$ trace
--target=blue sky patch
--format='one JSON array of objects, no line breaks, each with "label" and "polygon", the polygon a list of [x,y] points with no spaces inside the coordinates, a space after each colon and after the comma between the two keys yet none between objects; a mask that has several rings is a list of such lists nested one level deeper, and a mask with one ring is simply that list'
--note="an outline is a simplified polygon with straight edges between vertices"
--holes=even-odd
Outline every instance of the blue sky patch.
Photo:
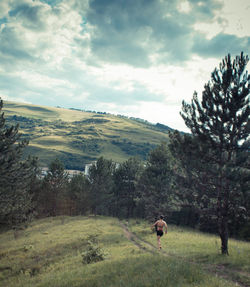
[{"label": "blue sky patch", "polygon": [[64,1],[62,0],[40,0],[40,1],[49,5],[53,7],[54,7]]},{"label": "blue sky patch", "polygon": [[8,22],[7,18],[5,17],[1,18],[0,19],[0,26],[3,24]]}]

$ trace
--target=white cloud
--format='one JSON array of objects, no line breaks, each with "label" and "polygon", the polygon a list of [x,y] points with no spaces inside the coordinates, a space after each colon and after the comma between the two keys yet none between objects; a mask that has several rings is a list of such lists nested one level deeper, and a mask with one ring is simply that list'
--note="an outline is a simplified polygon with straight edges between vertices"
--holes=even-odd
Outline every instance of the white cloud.
[{"label": "white cloud", "polygon": [[249,28],[250,24],[250,4],[248,0],[237,0],[239,1],[231,0],[222,0],[223,5],[222,9],[217,11],[213,22],[202,22],[200,21],[194,24],[194,30],[204,33],[207,39],[210,39],[220,33],[224,33],[233,35],[237,35],[239,37],[243,37],[250,36],[250,32]]},{"label": "white cloud", "polygon": [[120,91],[130,93],[142,87],[149,93],[155,95],[156,102],[165,98],[165,103],[171,105],[180,104],[183,99],[191,98],[194,90],[201,91],[205,83],[210,79],[210,75],[213,70],[218,64],[218,59],[209,59],[205,60],[195,56],[191,61],[187,62],[183,67],[167,66],[162,65],[157,67],[151,67],[147,69],[133,67],[126,65],[112,65],[106,64],[98,68],[97,67],[90,69],[90,71],[96,79],[98,84]]},{"label": "white cloud", "polygon": [[183,120],[179,114],[180,110],[181,112],[181,107],[178,105],[174,106],[170,106],[167,104],[158,103],[152,102],[144,102],[146,103],[141,103],[141,104],[137,112],[138,117],[143,119],[147,118],[150,122],[155,123],[159,122],[169,126],[169,127],[183,131],[188,131],[188,130],[185,125]]},{"label": "white cloud", "polygon": [[90,97],[90,93],[88,92],[81,92],[79,95],[71,94],[71,97],[75,100],[73,101],[77,101],[81,102],[88,99]]},{"label": "white cloud", "polygon": [[26,85],[32,87],[46,89],[56,89],[60,87],[74,88],[74,85],[68,81],[64,79],[53,78],[53,77],[41,74],[34,71],[22,71],[16,73],[13,76],[17,77],[26,82]]},{"label": "white cloud", "polygon": [[9,5],[8,1],[0,1],[0,19],[7,16],[8,14],[9,9]]},{"label": "white cloud", "polygon": [[185,13],[189,13],[191,11],[191,7],[188,1],[186,0],[182,1],[181,1],[177,7],[180,12]]},{"label": "white cloud", "polygon": [[224,18],[228,21],[228,25],[225,28],[225,32],[230,34],[234,34],[239,36],[242,37],[246,36],[250,36],[250,29],[249,31],[250,23],[250,4],[248,0],[240,0],[236,1],[232,0],[224,0],[224,8],[222,12],[224,14]]},{"label": "white cloud", "polygon": [[17,96],[12,95],[8,96],[10,95],[3,94],[0,90],[0,98],[4,101],[9,101],[23,103],[31,104],[33,103],[25,99],[25,97],[22,97],[22,95],[15,97]]}]

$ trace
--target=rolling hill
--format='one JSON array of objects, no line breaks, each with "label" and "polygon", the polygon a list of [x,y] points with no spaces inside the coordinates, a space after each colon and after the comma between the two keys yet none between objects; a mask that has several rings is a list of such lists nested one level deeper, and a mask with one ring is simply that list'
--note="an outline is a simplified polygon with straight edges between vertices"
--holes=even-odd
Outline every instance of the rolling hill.
[{"label": "rolling hill", "polygon": [[93,161],[102,156],[117,162],[121,162],[132,156],[138,156],[145,161],[150,150],[162,142],[168,140],[168,130],[172,129],[162,124],[155,125],[140,119],[130,118],[104,113],[89,112],[73,109],[66,109],[11,102],[4,101],[3,110],[5,114],[6,124],[11,125],[19,124],[19,130],[23,138],[29,139],[29,144],[25,151],[25,155],[30,154],[39,157],[41,166],[47,166],[56,156],[62,161],[67,169],[76,169],[80,170],[84,169],[84,165]]}]

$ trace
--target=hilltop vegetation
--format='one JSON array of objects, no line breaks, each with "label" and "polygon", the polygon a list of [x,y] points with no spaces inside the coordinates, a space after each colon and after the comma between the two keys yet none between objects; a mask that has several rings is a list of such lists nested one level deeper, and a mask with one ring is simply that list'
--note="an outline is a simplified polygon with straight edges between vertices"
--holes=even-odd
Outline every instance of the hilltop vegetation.
[{"label": "hilltop vegetation", "polygon": [[132,156],[138,156],[145,161],[150,150],[151,150],[162,142],[168,140],[167,131],[171,129],[161,124],[154,125],[139,119],[134,119],[103,113],[88,112],[71,109],[55,108],[8,102],[5,102],[3,110],[8,125],[16,125],[18,122],[23,138],[29,139],[29,145],[25,151],[25,154],[31,154],[39,157],[40,161],[43,166],[48,166],[51,160],[57,157],[62,161],[67,169],[77,169],[82,170],[85,164],[93,161],[102,156],[117,162],[121,162]]},{"label": "hilltop vegetation", "polygon": [[[150,223],[140,220],[130,220],[128,225],[133,241],[126,238],[122,225],[116,218],[106,217],[78,217],[60,217],[48,218],[34,221],[27,229],[20,230],[15,239],[12,231],[1,233],[0,238],[1,261],[0,266],[0,285],[12,287],[25,286],[55,287],[72,286],[92,286],[101,287],[106,286],[113,287],[124,286],[128,287],[143,286],[170,286],[189,287],[193,286],[200,287],[228,287],[237,286],[236,281],[243,286],[247,286],[249,282],[250,261],[246,255],[250,250],[250,244],[232,240],[230,243],[233,248],[230,258],[219,255],[219,239],[215,236],[200,233],[170,225],[168,235],[164,235],[162,240],[163,248],[162,254],[156,251],[156,238],[149,228]],[[97,239],[94,244],[102,249],[105,254],[105,260],[88,264],[83,261],[83,254],[87,249],[87,241],[90,235],[95,235]],[[207,246],[205,252],[203,246]]]}]

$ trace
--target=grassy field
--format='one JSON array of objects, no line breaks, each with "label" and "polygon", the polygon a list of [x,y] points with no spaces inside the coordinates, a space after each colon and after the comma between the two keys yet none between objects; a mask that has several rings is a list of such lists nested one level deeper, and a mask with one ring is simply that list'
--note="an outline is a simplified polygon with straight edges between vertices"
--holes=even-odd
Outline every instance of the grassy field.
[{"label": "grassy field", "polygon": [[59,108],[46,107],[9,102],[4,102],[3,110],[5,114],[7,124],[12,125],[19,124],[23,138],[28,138],[30,142],[26,152],[39,157],[43,166],[47,166],[56,156],[64,162],[66,167],[70,169],[83,169],[85,163],[89,163],[101,156],[103,156],[108,159],[112,159],[117,162],[121,162],[132,156],[138,156],[146,160],[149,151],[162,142],[168,140],[167,130],[148,123],[108,114],[95,113]]},{"label": "grassy field", "polygon": [[[156,249],[156,238],[145,221],[137,220],[120,223],[117,218],[97,217],[80,217],[59,217],[37,220],[31,223],[29,227],[14,234],[13,231],[1,232],[0,237],[0,286],[16,287],[35,286],[60,286],[115,287],[156,286],[187,287],[191,286],[202,287],[213,287],[248,286],[249,282],[250,263],[249,259],[250,243],[230,240],[230,256],[226,257],[219,254],[219,242],[216,236],[199,233],[194,231],[173,226],[169,226],[169,234],[162,239],[163,251],[159,253]],[[91,235],[97,236],[98,242],[94,244],[102,249],[106,260],[89,264],[84,264],[82,254],[87,249],[86,240]]]}]

